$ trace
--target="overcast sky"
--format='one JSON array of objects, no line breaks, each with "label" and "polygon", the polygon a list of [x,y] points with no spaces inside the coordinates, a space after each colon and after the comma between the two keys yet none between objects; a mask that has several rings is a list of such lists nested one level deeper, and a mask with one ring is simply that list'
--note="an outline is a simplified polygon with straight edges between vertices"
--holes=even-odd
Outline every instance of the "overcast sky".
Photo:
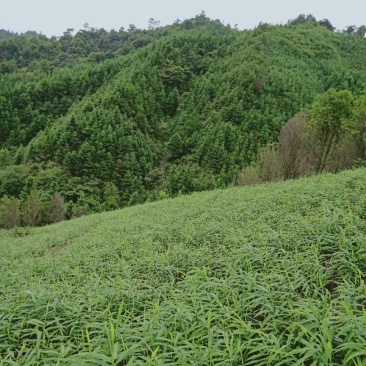
[{"label": "overcast sky", "polygon": [[300,14],[313,14],[318,20],[328,18],[337,29],[342,29],[347,25],[354,25],[359,26],[366,23],[366,0],[349,0],[345,1],[335,0],[253,0],[249,1],[243,0],[179,0],[128,0],[56,0],[1,0],[0,13],[0,28],[17,32],[23,32],[29,30],[34,30],[50,36],[54,35],[59,36],[68,28],[81,29],[86,22],[91,27],[109,30],[113,28],[117,30],[123,27],[127,28],[130,23],[139,28],[147,28],[149,19],[153,18],[160,21],[162,25],[171,24],[174,20],[191,18],[200,13],[203,9],[211,19],[218,19],[226,24],[238,25],[239,29],[249,29],[255,27],[260,21],[275,24],[284,23]]}]

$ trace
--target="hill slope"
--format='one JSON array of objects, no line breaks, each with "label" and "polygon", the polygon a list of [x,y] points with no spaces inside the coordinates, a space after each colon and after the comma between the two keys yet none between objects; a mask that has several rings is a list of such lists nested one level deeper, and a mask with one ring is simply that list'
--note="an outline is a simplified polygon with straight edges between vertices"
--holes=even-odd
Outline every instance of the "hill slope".
[{"label": "hill slope", "polygon": [[219,365],[361,365],[365,364],[366,318],[365,302],[366,244],[365,210],[366,204],[366,169],[361,169],[334,175],[328,174],[311,178],[247,188],[220,190],[146,204],[108,213],[94,215],[41,228],[28,229],[0,230],[0,284],[0,353],[3,365],[43,365],[48,364],[71,365]]},{"label": "hill slope", "polygon": [[[36,191],[40,201],[46,201],[52,193],[58,192],[64,197],[68,207],[67,218],[85,213],[101,211],[157,199],[161,194],[171,196],[227,186],[233,182],[240,170],[254,162],[259,148],[264,144],[275,141],[282,126],[293,116],[312,102],[315,96],[331,87],[350,90],[358,96],[366,80],[366,41],[359,36],[334,33],[313,21],[295,26],[272,26],[264,24],[251,31],[237,31],[201,15],[191,20],[153,31],[111,33],[99,31],[81,31],[73,37],[69,33],[58,40],[38,36],[33,40],[38,47],[31,53],[29,38],[3,41],[2,47],[10,52],[3,62],[4,67],[17,56],[14,68],[3,73],[0,78],[0,120],[2,132],[0,138],[0,194],[26,201],[32,191]],[[112,54],[99,57],[92,56],[93,52],[107,52],[109,48]],[[24,58],[29,54],[30,63],[20,63],[19,54]],[[49,64],[54,56],[61,62]],[[66,62],[70,57],[73,61],[70,65]]]}]

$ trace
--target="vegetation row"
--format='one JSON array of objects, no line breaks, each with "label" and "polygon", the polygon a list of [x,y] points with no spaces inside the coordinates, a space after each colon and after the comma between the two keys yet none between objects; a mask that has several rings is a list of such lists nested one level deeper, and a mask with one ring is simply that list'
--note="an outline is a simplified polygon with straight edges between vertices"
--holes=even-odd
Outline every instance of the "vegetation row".
[{"label": "vegetation row", "polygon": [[324,174],[304,179],[206,192],[135,206],[112,212],[92,215],[40,228],[18,228],[0,231],[0,325],[0,353],[2,365],[255,365],[310,365],[345,366],[364,365],[366,360],[366,289],[365,285],[366,241],[365,211],[366,203],[366,169],[358,169],[337,174]]}]

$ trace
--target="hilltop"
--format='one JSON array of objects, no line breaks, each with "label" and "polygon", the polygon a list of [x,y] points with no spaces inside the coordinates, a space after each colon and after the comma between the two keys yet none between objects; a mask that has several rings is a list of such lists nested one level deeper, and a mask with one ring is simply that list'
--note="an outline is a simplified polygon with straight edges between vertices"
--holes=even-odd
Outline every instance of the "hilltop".
[{"label": "hilltop", "polygon": [[254,164],[261,146],[276,142],[282,127],[300,111],[309,107],[317,96],[331,88],[350,91],[356,98],[362,94],[366,80],[366,42],[361,33],[345,34],[334,32],[329,25],[310,19],[278,26],[262,24],[253,30],[238,31],[200,14],[181,23],[142,30],[134,28],[108,32],[102,29],[86,28],[74,34],[68,29],[61,38],[50,38],[30,32],[25,37],[8,33],[11,38],[0,40],[0,192],[2,209],[22,213],[22,219],[13,219],[26,225],[39,225],[55,221],[61,217],[70,218],[198,191],[227,187],[235,182],[242,169]]},{"label": "hilltop", "polygon": [[364,364],[366,331],[365,314],[366,233],[365,218],[366,196],[366,169],[361,169],[337,174],[326,174],[307,179],[199,193],[89,216],[40,228],[18,228],[11,230],[0,230],[0,284],[0,352],[2,365],[22,364],[27,365],[147,365],[337,365],[347,366]]}]

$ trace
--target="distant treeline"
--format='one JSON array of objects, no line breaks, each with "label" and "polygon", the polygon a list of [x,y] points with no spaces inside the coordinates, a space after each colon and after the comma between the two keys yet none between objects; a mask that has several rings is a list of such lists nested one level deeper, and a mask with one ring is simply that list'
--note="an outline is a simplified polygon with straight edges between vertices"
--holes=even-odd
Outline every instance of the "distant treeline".
[{"label": "distant treeline", "polygon": [[[86,27],[76,33],[70,29],[58,38],[35,34],[17,35],[1,31],[0,47],[0,225],[7,228],[16,225],[41,225],[86,214],[203,190],[273,179],[257,169],[270,157],[281,163],[269,165],[280,169],[275,173],[278,179],[325,171],[336,171],[359,163],[364,157],[362,130],[364,125],[363,105],[366,80],[366,42],[362,26],[336,33],[328,20],[317,21],[314,17],[302,15],[284,25],[261,24],[253,30],[240,31],[202,14],[161,28],[155,19],[150,19],[148,29],[142,31],[131,25],[128,30],[109,31]],[[290,169],[286,164],[287,135],[297,134],[299,128],[300,134],[305,157],[300,159],[299,167]],[[335,135],[331,137],[325,129],[328,123]],[[321,152],[322,145],[329,147],[329,151]],[[328,114],[329,103],[335,108]]]}]

